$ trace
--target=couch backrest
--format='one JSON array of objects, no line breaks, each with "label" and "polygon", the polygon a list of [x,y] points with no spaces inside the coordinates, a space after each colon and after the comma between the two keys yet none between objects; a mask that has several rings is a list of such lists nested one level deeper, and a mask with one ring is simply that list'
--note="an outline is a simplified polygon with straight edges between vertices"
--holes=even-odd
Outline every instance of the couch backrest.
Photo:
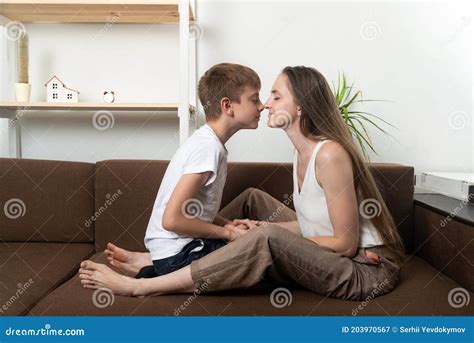
[{"label": "couch backrest", "polygon": [[[130,250],[139,251],[145,251],[143,240],[156,195],[169,161],[143,160],[108,160],[96,163],[95,192],[96,196],[96,215],[95,221],[96,235],[96,250],[101,252],[109,241]],[[393,164],[371,164],[370,168],[389,208],[394,218],[408,252],[411,251],[413,231],[412,221],[413,213],[414,169],[410,167]],[[292,192],[292,165],[287,163],[229,163],[227,180],[222,201],[222,207],[247,188],[252,187],[262,189],[281,201],[285,200]]]},{"label": "couch backrest", "polygon": [[[413,246],[413,205],[414,183],[414,168],[397,164],[385,163],[370,163],[369,168],[385,201],[394,219],[404,244],[406,252],[411,253]],[[228,175],[225,189],[223,197],[222,206],[224,206],[244,190],[250,187],[253,187],[261,189],[272,195],[280,201],[284,201],[293,192],[292,173],[292,164],[264,163],[230,163],[228,169]],[[288,205],[293,208],[293,204]]]},{"label": "couch backrest", "polygon": [[96,163],[95,193],[96,197],[95,202],[97,217],[95,221],[96,235],[96,251],[103,251],[109,241],[127,249],[137,251],[146,251],[144,245],[144,237],[157,193],[169,161],[149,160],[107,160]]},{"label": "couch backrest", "polygon": [[60,242],[94,242],[94,227],[85,222],[94,214],[94,175],[95,165],[91,163],[26,159],[18,159],[0,158],[0,241]]}]

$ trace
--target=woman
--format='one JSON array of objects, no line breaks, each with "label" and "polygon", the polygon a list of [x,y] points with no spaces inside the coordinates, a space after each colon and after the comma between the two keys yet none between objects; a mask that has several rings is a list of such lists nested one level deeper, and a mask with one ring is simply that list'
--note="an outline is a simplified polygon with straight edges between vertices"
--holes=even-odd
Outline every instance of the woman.
[{"label": "woman", "polygon": [[[247,233],[235,241],[175,272],[150,279],[132,279],[116,273],[106,266],[87,261],[81,263],[80,278],[85,288],[107,287],[117,294],[138,296],[193,292],[197,289],[204,292],[250,287],[264,280],[285,284],[297,283],[310,290],[323,295],[352,300],[361,300],[372,294],[379,295],[389,292],[395,287],[403,254],[403,248],[393,220],[377,188],[374,180],[341,117],[339,110],[327,81],[318,71],[312,68],[299,66],[285,68],[274,83],[270,96],[265,105],[269,112],[268,126],[283,128],[295,147],[293,167],[295,213],[269,195],[257,190],[249,190],[234,201],[231,209],[237,218],[247,217],[252,219],[277,218],[271,222],[251,221],[233,222],[234,226],[242,223],[250,228]],[[366,213],[366,206],[377,210]],[[239,209],[249,213],[235,213]]]}]

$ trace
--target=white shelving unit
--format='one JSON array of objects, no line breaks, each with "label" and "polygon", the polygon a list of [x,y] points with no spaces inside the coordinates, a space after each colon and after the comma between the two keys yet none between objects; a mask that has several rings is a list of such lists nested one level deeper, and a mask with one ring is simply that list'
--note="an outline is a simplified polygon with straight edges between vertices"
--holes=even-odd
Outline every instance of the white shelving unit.
[{"label": "white shelving unit", "polygon": [[21,158],[21,118],[27,111],[97,111],[101,110],[114,111],[153,111],[157,113],[165,111],[176,111],[179,118],[180,146],[186,141],[196,121],[190,119],[196,112],[194,106],[190,104],[189,88],[190,84],[190,67],[195,70],[196,66],[196,54],[190,54],[190,45],[193,50],[195,41],[190,39],[190,24],[194,19],[189,0],[101,0],[39,0],[35,1],[27,0],[0,0],[0,26],[6,26],[10,21],[49,23],[47,22],[76,23],[108,23],[114,18],[116,23],[156,23],[179,24],[179,81],[179,103],[89,103],[85,102],[73,103],[58,103],[36,102],[23,103],[17,102],[0,102],[0,117],[8,121],[8,128],[9,156]]}]

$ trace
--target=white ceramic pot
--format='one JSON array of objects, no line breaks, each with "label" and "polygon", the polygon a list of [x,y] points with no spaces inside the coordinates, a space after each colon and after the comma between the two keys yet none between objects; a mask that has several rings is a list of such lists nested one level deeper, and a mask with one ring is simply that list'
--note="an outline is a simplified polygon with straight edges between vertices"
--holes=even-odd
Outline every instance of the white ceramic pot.
[{"label": "white ceramic pot", "polygon": [[19,102],[29,102],[30,98],[31,90],[31,84],[27,83],[15,83],[15,89],[16,101]]}]

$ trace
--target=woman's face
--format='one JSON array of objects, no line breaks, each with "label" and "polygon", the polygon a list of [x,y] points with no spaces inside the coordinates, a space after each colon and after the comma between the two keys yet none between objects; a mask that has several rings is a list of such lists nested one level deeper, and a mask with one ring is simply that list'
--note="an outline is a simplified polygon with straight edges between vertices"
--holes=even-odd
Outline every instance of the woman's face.
[{"label": "woman's face", "polygon": [[298,114],[297,105],[294,103],[293,96],[288,86],[289,82],[288,77],[284,74],[280,74],[277,78],[272,87],[271,95],[267,100],[264,107],[267,108],[269,112],[267,125],[272,128],[280,128],[285,130],[298,120]]}]

